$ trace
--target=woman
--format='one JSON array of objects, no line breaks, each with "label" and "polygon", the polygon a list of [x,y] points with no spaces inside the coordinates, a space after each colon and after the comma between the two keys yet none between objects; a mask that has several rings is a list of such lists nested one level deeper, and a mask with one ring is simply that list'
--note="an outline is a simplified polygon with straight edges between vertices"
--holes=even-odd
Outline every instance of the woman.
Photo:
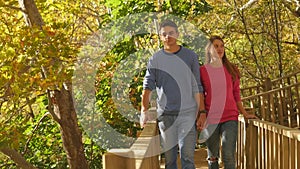
[{"label": "woman", "polygon": [[218,161],[220,148],[220,138],[222,145],[222,159],[225,169],[234,169],[236,164],[235,160],[236,144],[238,129],[238,118],[239,112],[243,114],[245,118],[258,118],[254,115],[248,114],[243,107],[240,96],[240,75],[238,70],[227,58],[225,53],[224,42],[222,38],[218,36],[212,36],[209,40],[206,50],[206,58],[205,65],[200,67],[200,76],[204,91],[205,98],[204,100],[205,108],[207,112],[207,116],[200,116],[197,120],[197,129],[202,130],[202,134],[207,138],[206,142],[208,155],[208,164],[210,169],[218,169],[219,165]]}]

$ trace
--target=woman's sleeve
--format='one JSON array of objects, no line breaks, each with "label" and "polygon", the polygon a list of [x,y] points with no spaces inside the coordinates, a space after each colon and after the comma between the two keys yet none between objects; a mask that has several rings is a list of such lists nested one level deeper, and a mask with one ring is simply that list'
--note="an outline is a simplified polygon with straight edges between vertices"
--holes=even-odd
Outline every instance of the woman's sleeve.
[{"label": "woman's sleeve", "polygon": [[236,102],[237,102],[241,101],[240,90],[240,81],[239,76],[238,78],[237,76],[235,81],[233,81],[233,95]]}]

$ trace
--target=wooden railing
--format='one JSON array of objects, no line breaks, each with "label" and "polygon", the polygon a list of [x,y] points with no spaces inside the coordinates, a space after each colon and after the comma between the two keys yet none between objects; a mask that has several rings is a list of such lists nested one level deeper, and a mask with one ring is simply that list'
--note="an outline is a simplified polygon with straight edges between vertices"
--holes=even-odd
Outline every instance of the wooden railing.
[{"label": "wooden railing", "polygon": [[300,71],[296,71],[296,72],[290,74],[283,77],[271,80],[272,79],[267,78],[260,84],[252,86],[249,86],[241,89],[241,94],[243,97],[247,97],[253,95],[255,95],[259,93],[274,89],[279,88],[297,83],[300,81]]},{"label": "wooden railing", "polygon": [[237,146],[237,163],[238,169],[295,169],[300,168],[300,130],[291,128],[273,123],[260,120],[249,120],[245,121],[241,115],[239,118],[239,132]]},{"label": "wooden railing", "polygon": [[244,105],[250,113],[255,113],[261,120],[245,120],[241,115],[239,118],[239,132],[237,144],[237,165],[239,169],[293,169],[300,168],[300,94],[299,89],[300,84],[299,80],[300,76],[300,71],[297,72],[285,77],[273,80],[266,80],[263,85],[253,86],[240,91],[244,93],[242,100]]},{"label": "wooden railing", "polygon": [[300,71],[297,71],[293,73],[280,78],[275,79],[271,81],[272,86],[273,90],[275,88],[281,88],[281,87],[297,83],[300,81]]},{"label": "wooden railing", "polygon": [[249,108],[254,109],[255,113],[260,117],[260,119],[289,127],[296,128],[300,128],[300,91],[299,93],[300,86],[300,82],[282,87],[264,92],[254,95],[242,98],[244,106]]},{"label": "wooden railing", "polygon": [[[130,148],[126,149],[112,149],[103,155],[103,169],[159,169],[160,167],[159,161],[160,149],[160,144],[157,125],[157,122],[154,120],[147,123],[143,130],[137,139]],[[150,109],[149,113],[156,117],[156,113],[155,109]]]}]

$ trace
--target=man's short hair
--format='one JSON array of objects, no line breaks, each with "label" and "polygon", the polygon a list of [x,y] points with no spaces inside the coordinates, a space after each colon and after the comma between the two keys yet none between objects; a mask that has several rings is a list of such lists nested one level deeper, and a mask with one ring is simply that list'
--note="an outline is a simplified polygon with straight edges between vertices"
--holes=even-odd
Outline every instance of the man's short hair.
[{"label": "man's short hair", "polygon": [[169,20],[166,20],[162,22],[161,22],[160,27],[159,31],[160,30],[164,27],[169,26],[175,28],[176,32],[178,32],[178,27],[173,21]]}]

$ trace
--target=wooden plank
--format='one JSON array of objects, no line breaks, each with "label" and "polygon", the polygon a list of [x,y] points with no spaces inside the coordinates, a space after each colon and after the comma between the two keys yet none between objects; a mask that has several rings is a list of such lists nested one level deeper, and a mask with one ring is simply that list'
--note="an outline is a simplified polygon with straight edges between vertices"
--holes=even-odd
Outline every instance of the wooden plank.
[{"label": "wooden plank", "polygon": [[238,129],[239,131],[237,143],[237,158],[236,156],[237,162],[237,168],[240,169],[244,169],[246,168],[247,160],[249,152],[249,143],[247,138],[250,136],[247,134],[248,130],[248,125],[243,116],[241,114],[239,117],[239,122]]},{"label": "wooden plank", "polygon": [[274,160],[274,137],[273,139],[274,132],[272,127],[270,126],[269,125],[268,136],[268,154],[269,152],[268,157],[269,157],[268,161],[269,159],[268,167],[272,169],[274,169],[274,164],[273,166]]},{"label": "wooden plank", "polygon": [[276,122],[275,107],[274,98],[274,94],[270,94],[269,107],[270,111],[269,109],[270,114],[271,118],[270,116],[271,122],[277,123]]},{"label": "wooden plank", "polygon": [[300,96],[299,87],[298,86],[300,85],[295,86],[295,87],[297,104],[296,107],[297,105],[296,110],[297,116],[296,114],[297,118],[296,116],[297,123],[297,126],[300,130]]},{"label": "wooden plank", "polygon": [[291,165],[292,165],[292,167],[296,168],[300,168],[300,130],[294,129],[295,130],[291,130],[291,138],[293,146],[291,150],[292,151],[293,151],[291,158],[293,158],[294,159]]},{"label": "wooden plank", "polygon": [[283,155],[282,168],[285,169],[289,169],[289,150],[290,152],[289,145],[289,138],[283,135],[282,138],[283,136],[282,140],[283,139],[282,141],[283,145],[282,149],[283,151],[282,150]]},{"label": "wooden plank", "polygon": [[267,119],[266,114],[266,113],[265,109],[266,111],[265,106],[265,99],[262,95],[260,98],[261,102],[260,100],[260,105],[259,105],[261,108],[261,113],[260,111],[261,115],[262,120],[266,120]]},{"label": "wooden plank", "polygon": [[300,141],[297,141],[297,147],[296,151],[297,149],[296,154],[296,167],[297,169],[300,168]]},{"label": "wooden plank", "polygon": [[280,94],[280,92],[277,92],[278,105],[277,103],[278,107],[278,112],[279,124],[284,125],[283,112],[283,106],[282,108],[283,104],[282,98],[283,99]]},{"label": "wooden plank", "polygon": [[280,135],[278,133],[277,128],[275,128],[276,130],[274,133],[274,165],[275,167],[273,168],[277,169],[281,169],[279,167],[279,156],[280,150],[279,152],[280,148],[280,137],[279,139]]},{"label": "wooden plank", "polygon": [[243,144],[242,140],[243,142],[242,138],[243,134],[244,134],[242,130],[243,130],[242,127],[243,124],[241,123],[239,123],[238,128],[239,133],[238,131],[237,146],[237,153],[238,155],[236,157],[236,162],[237,168],[242,169],[243,169],[243,168],[242,164],[244,163],[242,158],[243,156],[243,145],[241,144]]},{"label": "wooden plank", "polygon": [[[247,156],[246,165],[246,169],[249,168],[257,168],[258,164],[258,146],[257,141],[258,143],[258,131],[257,133],[258,128],[254,126],[252,121],[249,121],[249,125],[247,129],[247,133],[249,133],[249,138],[245,140],[249,143],[247,144],[246,145],[246,158]],[[250,153],[247,153],[248,152]]]},{"label": "wooden plank", "polygon": [[259,154],[258,152],[259,156],[259,167],[257,168],[263,169],[264,153],[263,146],[262,142],[263,144],[263,134],[264,136],[263,132],[263,128],[262,125],[259,125],[258,127],[258,131],[259,139],[258,137],[259,143],[258,141],[258,146]]},{"label": "wooden plank", "polygon": [[288,123],[288,127],[292,127],[292,121],[293,121],[292,117],[294,113],[293,108],[293,102],[291,97],[292,95],[291,88],[286,89],[287,91],[287,98],[286,96],[287,103],[287,107]]},{"label": "wooden plank", "polygon": [[284,161],[283,163],[284,159],[284,147],[283,138],[284,136],[282,134],[282,129],[279,129],[280,139],[280,146],[279,150],[280,154],[278,155],[280,155],[279,168],[283,168],[283,165]]},{"label": "wooden plank", "polygon": [[249,136],[249,139],[246,139],[245,151],[246,161],[246,165],[243,165],[243,168],[253,168],[253,159],[254,153],[250,147],[253,147],[253,141],[255,141],[253,137],[253,125],[251,121],[249,121],[248,126],[246,129],[246,133],[245,134]]},{"label": "wooden plank", "polygon": [[295,169],[296,167],[296,161],[295,157],[296,159],[296,154],[294,150],[296,149],[296,144],[297,144],[296,140],[292,139],[290,139],[290,145],[291,149],[290,154],[290,167],[291,169]]},{"label": "wooden plank", "polygon": [[272,163],[271,148],[271,143],[272,145],[270,135],[270,131],[269,129],[265,131],[265,139],[266,145],[265,143],[266,151],[265,149],[266,155],[266,169],[267,167],[268,165],[268,168],[272,169]]},{"label": "wooden plank", "polygon": [[262,148],[261,148],[263,160],[262,161],[262,169],[267,169],[267,155],[266,144],[266,140],[265,142],[266,138],[266,124],[262,124],[263,128],[262,126],[262,133],[261,142]]}]

